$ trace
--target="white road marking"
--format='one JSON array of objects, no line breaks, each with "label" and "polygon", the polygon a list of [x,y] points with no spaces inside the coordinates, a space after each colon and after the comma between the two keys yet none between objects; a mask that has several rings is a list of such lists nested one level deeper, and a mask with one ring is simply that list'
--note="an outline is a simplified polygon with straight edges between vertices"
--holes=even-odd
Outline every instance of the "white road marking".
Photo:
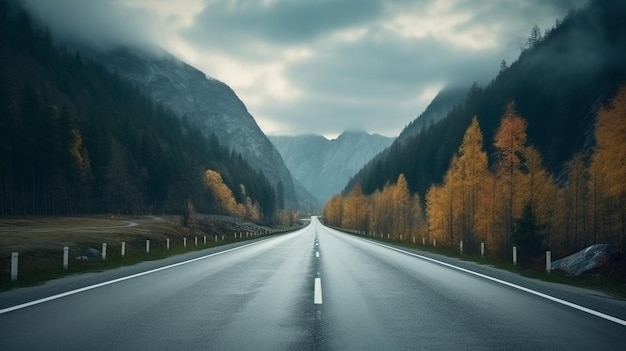
[{"label": "white road marking", "polygon": [[17,310],[43,303],[90,290],[105,286],[139,277],[153,273],[176,267],[223,254],[242,249],[262,242],[255,242],[229,249],[204,256],[158,268],[124,277],[119,278],[89,286],[51,296],[6,308],[0,310],[0,315]]},{"label": "white road marking", "polygon": [[314,298],[314,304],[322,304],[322,297],[321,278],[315,278]]},{"label": "white road marking", "polygon": [[412,256],[419,258],[447,267],[489,280],[494,282],[514,288],[542,298],[564,305],[569,307],[595,316],[621,325],[626,327],[626,321],[595,310],[566,301],[525,287],[502,280],[463,268],[428,257],[386,245],[367,240],[373,244]]}]

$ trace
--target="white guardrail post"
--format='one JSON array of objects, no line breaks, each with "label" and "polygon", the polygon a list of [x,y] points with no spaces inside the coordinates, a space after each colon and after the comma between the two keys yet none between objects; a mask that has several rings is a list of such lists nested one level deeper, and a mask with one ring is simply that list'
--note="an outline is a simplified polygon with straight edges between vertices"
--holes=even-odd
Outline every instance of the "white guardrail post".
[{"label": "white guardrail post", "polygon": [[18,259],[19,253],[17,252],[12,252],[11,255],[11,281],[17,281],[18,277]]},{"label": "white guardrail post", "polygon": [[69,247],[65,246],[63,250],[63,266],[64,270],[66,270],[68,269],[69,259]]}]

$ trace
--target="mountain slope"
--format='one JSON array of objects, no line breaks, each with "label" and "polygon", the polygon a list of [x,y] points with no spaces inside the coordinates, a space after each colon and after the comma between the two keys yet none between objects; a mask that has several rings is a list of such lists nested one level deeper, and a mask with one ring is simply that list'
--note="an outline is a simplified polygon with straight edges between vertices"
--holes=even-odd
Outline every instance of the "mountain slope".
[{"label": "mountain slope", "polygon": [[449,112],[466,97],[469,87],[465,86],[455,86],[451,87],[446,87],[441,90],[429,104],[425,110],[414,120],[405,127],[397,138],[395,142],[402,142],[413,136],[417,135],[425,128],[427,128],[437,122],[446,117]]},{"label": "mountain slope", "polygon": [[274,143],[285,161],[287,166],[297,180],[311,193],[315,195],[319,203],[323,203],[334,194],[340,192],[342,188],[350,178],[354,174],[365,164],[381,151],[390,145],[393,139],[376,134],[369,134],[357,131],[348,131],[343,133],[335,139],[330,140],[318,135],[286,136],[269,136],[270,140]]},{"label": "mountain slope", "polygon": [[[112,74],[101,65],[83,58],[72,52],[62,52],[53,46],[49,32],[34,25],[28,16],[10,3],[0,2],[0,146],[0,214],[18,215],[41,214],[51,215],[81,213],[139,213],[154,212],[181,213],[192,204],[200,211],[216,212],[219,206],[203,184],[203,172],[208,168],[219,171],[239,202],[243,201],[246,195],[258,202],[267,219],[271,219],[275,210],[275,194],[267,178],[259,174],[237,155],[222,147],[216,140],[204,137],[188,124],[140,93],[129,83]],[[246,188],[246,194],[242,194],[240,183]]]},{"label": "mountain slope", "polygon": [[559,175],[565,163],[577,152],[592,147],[593,117],[600,106],[610,98],[620,84],[626,82],[626,21],[626,3],[616,0],[591,2],[588,7],[571,14],[547,35],[521,54],[518,60],[502,72],[485,88],[473,87],[463,102],[456,107],[440,122],[388,150],[385,156],[370,163],[359,172],[347,186],[347,191],[359,182],[367,194],[382,188],[386,182],[394,182],[400,173],[404,173],[411,191],[424,195],[431,183],[439,183],[461,141],[462,136],[473,116],[477,116],[484,135],[485,145],[489,155],[493,155],[492,140],[506,106],[510,101],[514,101],[518,112],[528,121],[528,140],[543,156],[546,167],[553,173]]},{"label": "mountain slope", "polygon": [[[166,53],[158,54],[131,52],[126,49],[118,49],[105,54],[97,55],[99,60],[104,63],[107,67],[121,76],[137,84],[140,89],[155,100],[165,105],[180,117],[186,119],[193,125],[197,126],[204,135],[215,135],[221,144],[241,154],[248,163],[265,174],[271,181],[274,187],[282,193],[286,207],[294,207],[298,206],[298,197],[292,177],[275,147],[263,133],[244,105],[231,88],[222,82],[208,77],[203,73]],[[307,193],[300,196],[306,197]]]}]

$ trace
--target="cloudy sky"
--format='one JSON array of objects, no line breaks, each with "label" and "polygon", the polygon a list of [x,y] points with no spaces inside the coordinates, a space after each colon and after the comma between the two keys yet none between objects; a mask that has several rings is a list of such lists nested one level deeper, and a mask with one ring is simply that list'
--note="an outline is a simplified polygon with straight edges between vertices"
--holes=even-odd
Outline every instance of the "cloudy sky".
[{"label": "cloudy sky", "polygon": [[209,75],[231,85],[266,134],[292,134],[314,133],[333,137],[348,129],[359,129],[388,136],[397,136],[404,126],[421,113],[438,91],[447,84],[479,82],[485,83],[495,76],[503,59],[510,63],[517,58],[532,26],[536,24],[543,30],[554,26],[556,18],[562,19],[570,9],[580,7],[586,0],[176,0],[45,0],[23,0],[30,9],[48,24],[56,38],[82,39],[104,48],[119,44],[161,47]]}]

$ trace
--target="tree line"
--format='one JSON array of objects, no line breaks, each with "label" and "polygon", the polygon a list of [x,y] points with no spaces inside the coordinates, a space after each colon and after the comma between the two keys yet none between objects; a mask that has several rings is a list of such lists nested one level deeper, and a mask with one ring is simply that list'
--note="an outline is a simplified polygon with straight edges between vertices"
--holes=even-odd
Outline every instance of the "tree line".
[{"label": "tree line", "polygon": [[567,180],[562,184],[557,183],[553,174],[545,168],[540,152],[527,141],[527,123],[517,110],[513,102],[509,102],[493,140],[495,164],[490,168],[481,129],[477,117],[473,118],[462,139],[462,143],[453,157],[441,183],[429,185],[423,205],[416,194],[411,196],[404,174],[400,175],[395,184],[387,184],[382,191],[376,191],[370,195],[364,195],[360,186],[356,186],[346,195],[335,195],[324,207],[324,220],[331,225],[369,233],[389,234],[391,238],[409,240],[412,236],[449,247],[457,247],[462,240],[466,251],[479,252],[480,243],[484,243],[492,255],[507,256],[512,246],[517,246],[522,256],[535,257],[548,248],[560,256],[594,243],[608,243],[626,251],[626,86],[619,90],[610,103],[600,109],[596,116],[595,127],[595,147],[590,155],[576,154],[566,165]]}]

